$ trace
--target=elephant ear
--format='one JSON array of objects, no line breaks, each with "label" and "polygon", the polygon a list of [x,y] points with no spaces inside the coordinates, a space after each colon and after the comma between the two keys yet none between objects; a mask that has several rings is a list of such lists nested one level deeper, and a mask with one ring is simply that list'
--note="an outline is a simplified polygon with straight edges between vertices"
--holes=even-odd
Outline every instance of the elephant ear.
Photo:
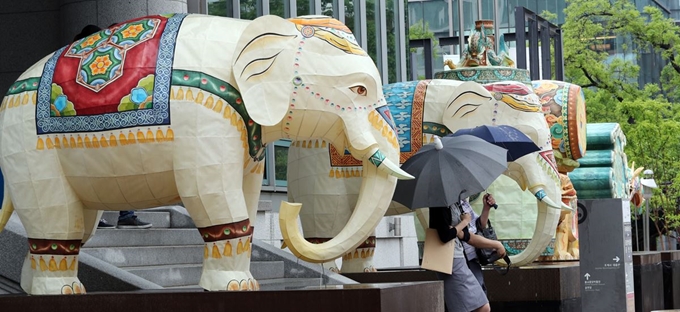
[{"label": "elephant ear", "polygon": [[464,82],[457,87],[451,95],[446,103],[445,109],[443,115],[443,123],[449,130],[456,131],[453,129],[469,128],[481,124],[479,118],[485,118],[489,116],[474,114],[479,110],[488,109],[493,97],[491,93],[486,88],[480,84],[475,82]]},{"label": "elephant ear", "polygon": [[275,125],[283,119],[288,108],[293,85],[294,72],[293,61],[297,46],[299,32],[293,23],[274,15],[266,15],[253,20],[244,30],[237,43],[232,60],[233,73],[242,98],[250,117],[254,122],[266,126]]}]

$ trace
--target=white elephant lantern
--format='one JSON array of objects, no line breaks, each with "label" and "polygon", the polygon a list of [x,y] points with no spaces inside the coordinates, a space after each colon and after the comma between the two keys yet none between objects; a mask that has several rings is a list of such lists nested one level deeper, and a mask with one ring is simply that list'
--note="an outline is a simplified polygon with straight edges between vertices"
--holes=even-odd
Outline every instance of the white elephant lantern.
[{"label": "white elephant lantern", "polygon": [[[287,20],[270,15],[249,21],[199,15],[174,14],[145,17],[118,24],[62,48],[30,67],[9,90],[0,107],[0,166],[5,179],[1,221],[15,209],[28,234],[30,249],[25,261],[20,285],[29,294],[66,294],[86,292],[77,277],[79,247],[94,232],[102,210],[132,210],[183,202],[205,241],[203,270],[199,285],[207,290],[255,290],[260,287],[249,271],[252,235],[263,172],[263,145],[281,138],[293,139],[322,138],[363,160],[367,193],[357,206],[366,218],[353,221],[370,233],[386,209],[398,177],[409,177],[398,168],[398,151],[393,127],[374,133],[373,128],[391,121],[374,119],[385,106],[380,77],[374,63],[360,47],[347,27],[336,20],[318,15]],[[318,247],[335,249],[360,244],[362,239],[348,236],[346,240]],[[383,199],[384,209],[373,209]]]},{"label": "white elephant lantern", "polygon": [[[560,214],[561,200],[559,177],[553,156],[549,130],[537,98],[528,85],[517,82],[503,82],[483,85],[474,82],[434,79],[390,84],[383,87],[391,116],[395,123],[401,150],[400,162],[404,162],[424,145],[433,142],[434,135],[443,136],[463,128],[470,128],[480,125],[510,125],[519,129],[530,137],[541,149],[537,152],[525,156],[510,164],[507,173],[521,188],[528,189],[539,199],[538,220],[530,246],[520,254],[513,256],[512,262],[518,266],[534,261],[551,241]],[[352,208],[359,195],[362,172],[358,162],[340,148],[335,148],[325,142],[302,142],[291,144],[288,160],[288,199],[303,203],[301,218],[304,235],[311,240],[327,240],[335,237],[353,213]],[[343,257],[342,272],[373,271],[372,257],[375,240],[371,237],[361,246]],[[407,213],[412,210],[393,202],[387,214]],[[382,131],[374,127],[375,132]]]}]

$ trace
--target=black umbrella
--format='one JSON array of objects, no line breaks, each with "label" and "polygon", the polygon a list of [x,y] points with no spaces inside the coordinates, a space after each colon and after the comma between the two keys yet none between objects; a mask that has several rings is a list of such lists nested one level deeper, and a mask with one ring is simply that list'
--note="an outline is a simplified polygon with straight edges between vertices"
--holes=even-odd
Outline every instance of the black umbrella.
[{"label": "black umbrella", "polygon": [[484,125],[473,128],[461,129],[448,136],[472,135],[504,148],[508,150],[507,157],[508,162],[513,161],[523,156],[540,150],[540,148],[525,134],[516,128],[506,125],[495,126]]},{"label": "black umbrella", "polygon": [[462,135],[454,137],[435,138],[435,143],[424,146],[401,166],[403,170],[414,176],[415,180],[399,180],[393,196],[394,200],[412,209],[428,207],[447,207],[461,199],[484,190],[508,168],[506,158],[507,150],[471,135]]}]

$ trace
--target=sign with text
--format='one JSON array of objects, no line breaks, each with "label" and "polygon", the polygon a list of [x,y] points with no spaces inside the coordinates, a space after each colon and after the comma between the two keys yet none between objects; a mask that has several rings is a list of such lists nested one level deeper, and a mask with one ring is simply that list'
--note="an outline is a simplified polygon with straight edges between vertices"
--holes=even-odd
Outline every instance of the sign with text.
[{"label": "sign with text", "polygon": [[621,199],[600,199],[596,200],[578,200],[579,220],[579,232],[582,312],[596,311],[635,311],[634,294],[630,210],[629,202]]}]

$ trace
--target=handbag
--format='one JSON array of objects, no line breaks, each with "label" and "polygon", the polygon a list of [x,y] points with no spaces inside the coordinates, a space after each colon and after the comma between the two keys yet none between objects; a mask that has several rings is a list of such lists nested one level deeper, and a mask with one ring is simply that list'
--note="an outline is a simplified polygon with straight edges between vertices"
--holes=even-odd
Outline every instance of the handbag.
[{"label": "handbag", "polygon": [[[497,266],[494,266],[498,272],[504,275],[508,273],[511,263],[509,257],[507,254],[503,257],[501,257],[495,249],[485,248],[476,248],[477,258],[481,265],[486,265],[493,264],[497,261],[502,258],[506,262],[506,269],[504,273],[498,270]],[[482,229],[481,224],[481,220],[477,218],[476,222],[477,230],[477,234],[482,236],[490,240],[498,240],[494,229],[491,224],[490,220],[487,220],[487,227]]]},{"label": "handbag", "polygon": [[452,271],[454,251],[454,239],[444,244],[440,239],[436,229],[426,228],[425,239],[423,250],[423,256],[421,268],[448,274],[450,275]]}]

